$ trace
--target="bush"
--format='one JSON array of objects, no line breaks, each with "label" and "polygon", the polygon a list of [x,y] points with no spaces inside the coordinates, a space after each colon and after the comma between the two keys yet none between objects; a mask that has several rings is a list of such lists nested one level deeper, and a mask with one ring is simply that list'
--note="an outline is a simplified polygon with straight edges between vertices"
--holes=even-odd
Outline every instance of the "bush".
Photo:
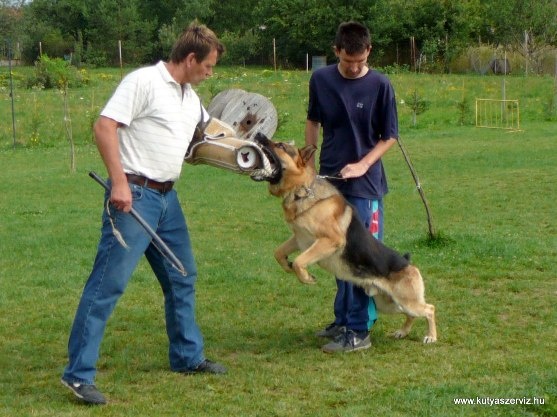
[{"label": "bush", "polygon": [[[0,73],[0,88],[9,88],[10,84],[10,73],[8,71]],[[12,69],[12,80],[14,84],[23,80],[23,78],[19,72],[14,72]]]},{"label": "bush", "polygon": [[84,76],[84,72],[79,71],[68,62],[60,58],[50,58],[46,55],[42,55],[40,59],[35,62],[35,74],[27,79],[26,84],[26,88],[43,88],[47,89],[58,88],[60,89],[74,87],[80,87],[88,83],[88,78]]}]

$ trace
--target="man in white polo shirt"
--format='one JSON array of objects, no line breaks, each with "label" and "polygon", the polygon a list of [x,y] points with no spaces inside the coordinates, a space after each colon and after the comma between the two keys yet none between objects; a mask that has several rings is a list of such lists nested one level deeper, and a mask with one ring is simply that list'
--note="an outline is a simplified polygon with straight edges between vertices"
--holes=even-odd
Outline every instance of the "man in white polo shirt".
[{"label": "man in white polo shirt", "polygon": [[[213,32],[203,25],[193,23],[182,34],[173,47],[169,61],[134,71],[124,78],[102,112],[94,127],[97,147],[108,172],[111,191],[106,193],[101,236],[95,261],[78,306],[68,343],[69,360],[62,377],[62,383],[84,402],[91,404],[106,404],[106,399],[94,384],[99,350],[107,321],[141,257],[145,255],[161,286],[165,300],[166,328],[169,340],[169,358],[171,370],[188,374],[197,373],[223,374],[227,371],[223,365],[205,359],[203,337],[195,319],[195,284],[197,272],[185,218],[173,185],[180,175],[185,154],[197,124],[208,117],[192,87],[210,76],[224,47]],[[132,206],[156,232],[182,263],[188,273],[184,277],[154,246],[149,236],[129,213]],[[127,248],[117,239],[115,231],[120,233]]]}]

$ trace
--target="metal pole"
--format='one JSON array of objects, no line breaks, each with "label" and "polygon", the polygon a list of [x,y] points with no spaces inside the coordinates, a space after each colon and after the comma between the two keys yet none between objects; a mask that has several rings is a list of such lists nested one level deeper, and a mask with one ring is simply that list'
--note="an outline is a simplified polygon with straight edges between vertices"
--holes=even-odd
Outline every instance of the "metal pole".
[{"label": "metal pole", "polygon": [[[172,265],[176,269],[185,276],[187,273],[184,267],[180,261],[171,250],[142,217],[132,207],[130,213],[135,220],[142,226],[149,236],[153,239],[154,245],[159,251]],[[110,191],[110,188],[106,182],[94,172],[90,172],[89,175],[92,178],[105,188],[106,191]]]},{"label": "metal pole", "polygon": [[502,93],[501,112],[501,117],[503,125],[505,126],[507,117],[506,116],[506,85],[507,63],[507,54],[505,49],[504,56],[503,70],[502,87]]},{"label": "metal pole", "polygon": [[276,56],[276,40],[277,39],[273,38],[273,55],[274,69],[275,73],[277,69]]},{"label": "metal pole", "polygon": [[11,39],[8,39],[8,56],[9,68],[10,88],[11,106],[12,114],[12,118],[13,140],[13,144],[14,150],[16,147],[16,135],[15,112],[14,102],[13,85],[12,68],[11,59],[12,52],[11,43]]},{"label": "metal pole", "polygon": [[118,42],[119,56],[119,60],[120,68],[121,80],[123,77],[123,71],[122,54],[122,43],[120,39]]}]

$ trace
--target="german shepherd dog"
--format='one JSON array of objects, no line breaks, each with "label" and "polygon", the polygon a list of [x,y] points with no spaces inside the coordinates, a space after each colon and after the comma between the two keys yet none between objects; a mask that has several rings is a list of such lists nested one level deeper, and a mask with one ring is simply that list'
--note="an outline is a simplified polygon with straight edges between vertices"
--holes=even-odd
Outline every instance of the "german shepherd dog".
[{"label": "german shepherd dog", "polygon": [[[408,335],[416,317],[425,317],[428,322],[428,331],[422,342],[431,343],[437,340],[434,306],[425,302],[423,280],[418,268],[410,264],[408,254],[402,256],[373,237],[365,228],[355,211],[334,186],[325,179],[316,176],[315,170],[306,164],[317,149],[311,145],[299,149],[287,143],[274,142],[259,133],[255,140],[275,164],[272,177],[258,179],[268,181],[270,194],[283,199],[282,205],[285,219],[294,234],[274,251],[274,255],[277,261],[286,272],[295,273],[301,283],[314,284],[316,279],[308,273],[307,267],[316,263],[339,278],[353,283],[363,288],[369,296],[373,296],[378,311],[382,313],[404,313],[407,319],[401,329],[394,333],[394,338],[403,338]],[[293,261],[289,261],[289,255],[297,251],[301,252]]]}]

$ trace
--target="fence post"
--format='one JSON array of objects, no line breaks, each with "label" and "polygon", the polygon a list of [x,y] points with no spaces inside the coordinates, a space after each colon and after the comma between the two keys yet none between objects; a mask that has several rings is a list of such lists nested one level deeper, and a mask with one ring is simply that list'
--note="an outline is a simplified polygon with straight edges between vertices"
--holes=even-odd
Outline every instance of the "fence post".
[{"label": "fence post", "polygon": [[10,81],[10,94],[11,102],[12,118],[13,140],[13,148],[16,149],[16,131],[15,116],[14,99],[13,88],[12,65],[12,42],[10,38],[7,39],[8,47],[8,52],[7,50],[8,58],[9,75]]}]

